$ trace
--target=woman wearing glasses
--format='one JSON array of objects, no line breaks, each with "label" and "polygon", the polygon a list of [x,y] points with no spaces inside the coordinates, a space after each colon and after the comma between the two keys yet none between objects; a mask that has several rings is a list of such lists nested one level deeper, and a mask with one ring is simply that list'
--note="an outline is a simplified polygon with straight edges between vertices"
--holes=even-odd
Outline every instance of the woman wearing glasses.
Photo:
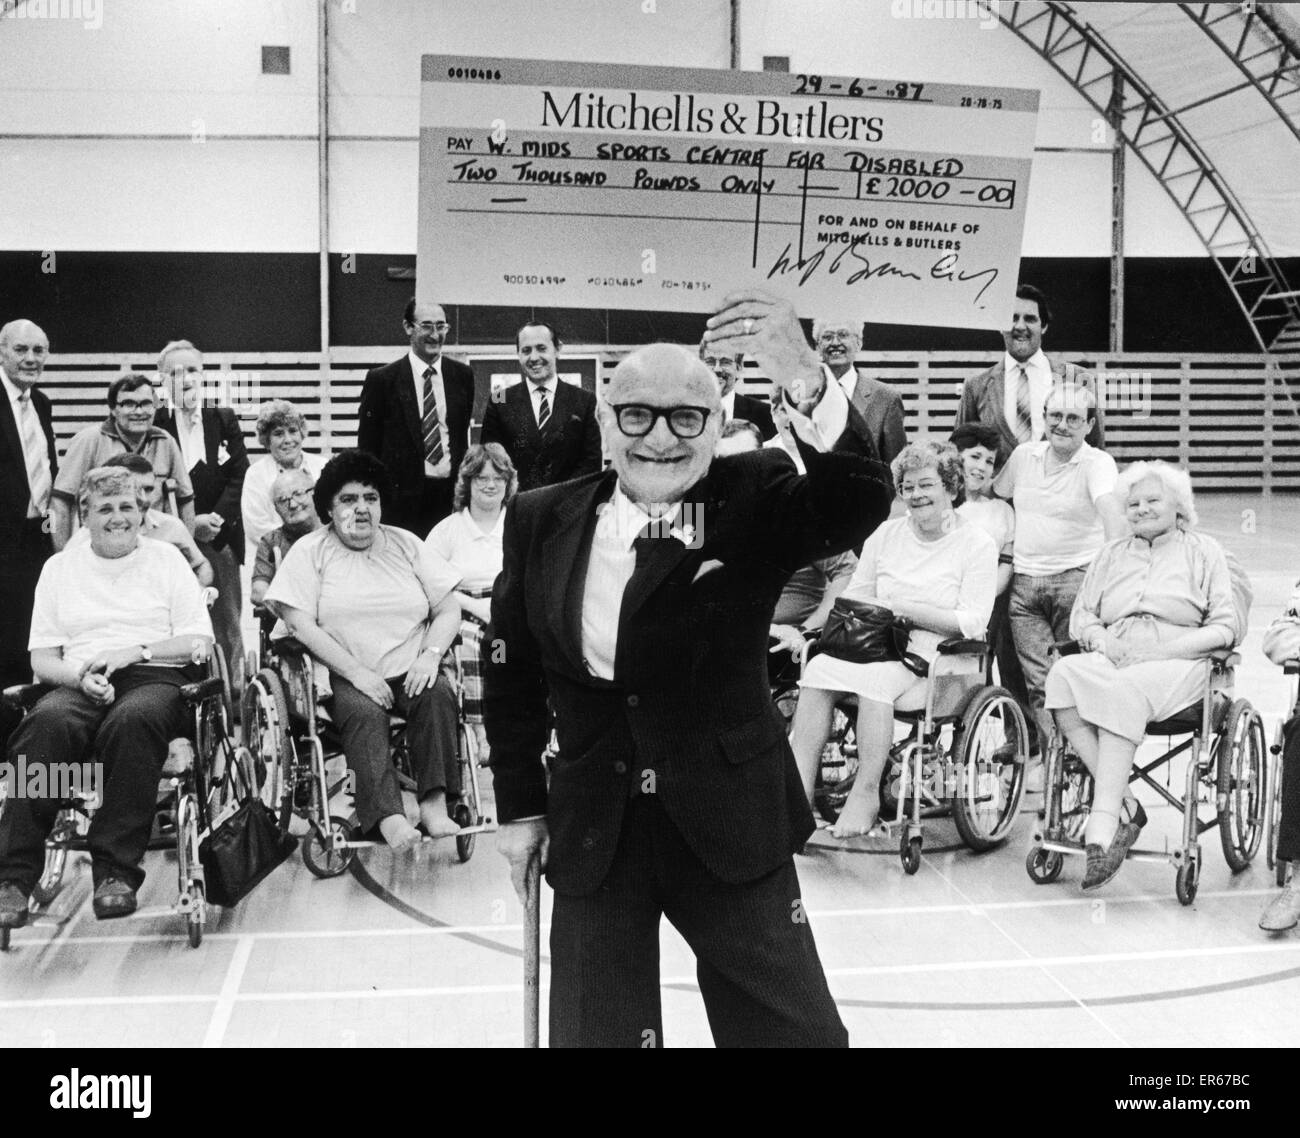
[{"label": "woman wearing glasses", "polygon": [[382,524],[384,501],[391,493],[391,480],[381,462],[366,452],[345,450],[325,464],[314,490],[314,503],[325,527],[299,540],[289,552],[264,598],[313,657],[330,670],[333,692],[332,714],[342,739],[347,763],[356,778],[356,807],[363,834],[376,830],[391,847],[402,848],[417,843],[422,835],[405,817],[397,775],[390,758],[388,710],[405,715],[412,774],[417,784],[421,830],[430,837],[448,836],[459,829],[448,815],[447,796],[457,791],[457,698],[439,667],[460,626],[460,609],[454,594],[460,576],[408,530]]},{"label": "woman wearing glasses", "polygon": [[455,594],[463,614],[457,649],[464,683],[464,711],[466,721],[474,725],[481,757],[487,755],[482,723],[482,687],[480,657],[483,630],[489,622],[492,588],[502,568],[502,542],[505,507],[517,491],[517,473],[511,460],[501,444],[471,445],[460,467],[454,498],[455,512],[437,524],[426,539],[426,545],[449,563],[462,580]]},{"label": "woman wearing glasses", "polygon": [[1141,806],[1128,792],[1130,767],[1148,723],[1174,714],[1198,700],[1205,688],[1210,652],[1231,647],[1236,639],[1236,618],[1230,572],[1222,549],[1212,538],[1192,531],[1196,523],[1189,473],[1165,462],[1135,462],[1118,478],[1117,497],[1123,503],[1131,535],[1106,544],[1087,570],[1070,618],[1069,632],[1084,651],[1058,660],[1046,680],[1046,705],[1075,751],[1094,774],[1094,796],[1085,831],[1087,859],[1083,888],[1087,891],[1105,884],[1118,872],[1147,818]]}]

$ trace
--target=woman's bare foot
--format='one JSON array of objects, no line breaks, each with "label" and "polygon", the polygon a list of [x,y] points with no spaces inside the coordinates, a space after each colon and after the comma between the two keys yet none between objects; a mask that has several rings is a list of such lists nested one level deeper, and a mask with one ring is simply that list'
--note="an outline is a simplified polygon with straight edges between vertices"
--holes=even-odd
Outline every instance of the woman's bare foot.
[{"label": "woman's bare foot", "polygon": [[387,845],[398,852],[412,847],[421,841],[421,835],[418,829],[411,825],[404,815],[399,814],[387,816],[379,821],[379,829]]},{"label": "woman's bare foot", "polygon": [[877,820],[878,811],[869,804],[860,800],[856,802],[851,794],[836,822],[830,829],[831,836],[840,839],[862,836],[870,832]]},{"label": "woman's bare foot", "polygon": [[448,816],[445,792],[438,791],[431,794],[421,801],[419,806],[421,827],[430,838],[438,838],[451,836],[459,832],[460,826]]}]

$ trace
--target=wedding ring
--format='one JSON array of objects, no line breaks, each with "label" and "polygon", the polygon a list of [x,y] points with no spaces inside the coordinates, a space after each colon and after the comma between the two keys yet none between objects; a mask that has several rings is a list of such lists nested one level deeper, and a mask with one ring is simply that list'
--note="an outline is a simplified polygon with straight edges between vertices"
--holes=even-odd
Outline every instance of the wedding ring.
[{"label": "wedding ring", "polygon": [[754,326],[754,320],[751,318],[746,318],[744,326],[744,330],[746,335],[752,334]]}]

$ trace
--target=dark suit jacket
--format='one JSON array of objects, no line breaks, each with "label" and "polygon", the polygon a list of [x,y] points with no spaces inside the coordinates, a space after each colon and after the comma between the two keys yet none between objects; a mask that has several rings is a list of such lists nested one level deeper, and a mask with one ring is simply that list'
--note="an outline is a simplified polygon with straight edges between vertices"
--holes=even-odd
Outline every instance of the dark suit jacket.
[{"label": "dark suit jacket", "polygon": [[[416,516],[424,487],[424,449],[422,429],[409,355],[367,373],[359,404],[358,447],[377,456],[385,465],[394,483],[393,524],[400,524],[397,519]],[[442,355],[442,371],[446,404],[444,431],[453,484],[468,445],[473,399],[473,376],[470,367]]]},{"label": "dark suit jacket", "polygon": [[[4,389],[0,385],[0,555],[16,547],[19,533],[24,527],[30,494],[25,461],[17,423]],[[52,481],[58,470],[57,451],[52,426],[51,405],[47,395],[33,386],[31,398],[46,440]]]},{"label": "dark suit jacket", "polygon": [[[484,639],[485,716],[491,748],[497,808],[502,822],[546,813],[550,831],[549,881],[557,892],[582,895],[598,889],[612,862],[633,780],[654,771],[654,793],[697,857],[712,873],[729,882],[750,881],[782,865],[813,830],[812,817],[767,679],[768,629],[778,595],[794,569],[857,544],[888,516],[892,491],[886,470],[861,455],[861,442],[849,431],[840,443],[860,453],[803,453],[809,475],[800,477],[786,454],[771,448],[714,460],[707,475],[687,493],[677,524],[695,526],[693,549],[671,537],[655,543],[648,567],[630,582],[621,608],[614,683],[591,677],[582,659],[582,600],[598,505],[614,492],[614,471],[517,496],[507,511],[504,534],[504,564],[492,597],[492,628]],[[547,738],[550,700],[560,747],[548,786],[540,757]]]},{"label": "dark suit jacket", "polygon": [[773,438],[777,433],[770,406],[766,401],[737,392],[734,401],[734,417],[753,423],[759,430],[764,441]]},{"label": "dark suit jacket", "polygon": [[[965,381],[954,426],[969,422],[983,423],[995,427],[1000,435],[996,464],[999,469],[1019,443],[1016,435],[1007,421],[1005,411],[1005,355],[996,365],[979,375]],[[1085,384],[1098,398],[1094,423],[1085,439],[1089,444],[1100,449],[1104,449],[1104,428],[1102,403],[1093,374],[1073,364],[1057,361],[1049,361],[1055,379]]]},{"label": "dark suit jacket", "polygon": [[[216,512],[225,522],[211,545],[217,549],[228,547],[238,562],[243,563],[244,541],[241,510],[241,497],[244,480],[249,464],[242,430],[233,409],[205,406],[200,409],[204,431],[205,457],[189,472],[194,491],[194,507],[196,514]],[[165,430],[180,442],[174,410],[165,406],[156,412],[155,425]],[[226,461],[220,461],[220,451],[223,443],[227,453]]]},{"label": "dark suit jacket", "polygon": [[529,381],[522,380],[504,391],[503,398],[490,401],[485,412],[480,438],[482,444],[499,443],[508,452],[518,472],[519,490],[528,490],[599,472],[602,467],[602,450],[594,395],[562,380],[557,383],[550,417],[544,430],[538,431]]},{"label": "dark suit jacket", "polygon": [[878,454],[888,466],[907,444],[901,395],[889,385],[858,372],[851,403],[862,417]]}]

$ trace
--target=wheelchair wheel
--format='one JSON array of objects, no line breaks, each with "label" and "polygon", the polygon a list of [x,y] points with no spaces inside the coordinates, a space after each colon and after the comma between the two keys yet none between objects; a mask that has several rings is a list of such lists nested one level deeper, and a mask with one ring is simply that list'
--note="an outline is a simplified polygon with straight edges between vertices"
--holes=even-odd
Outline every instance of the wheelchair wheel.
[{"label": "wheelchair wheel", "polygon": [[814,807],[822,818],[830,824],[836,821],[852,788],[858,767],[858,758],[854,718],[837,706],[833,712],[831,733],[823,751],[814,791]]},{"label": "wheelchair wheel", "polygon": [[253,756],[260,775],[259,790],[261,800],[276,813],[281,832],[286,833],[293,808],[292,786],[286,785],[286,772],[293,770],[293,751],[289,733],[289,716],[286,696],[281,678],[269,668],[258,671],[245,689],[241,703],[241,730],[244,743]]},{"label": "wheelchair wheel", "polygon": [[1219,739],[1217,773],[1218,827],[1225,860],[1234,874],[1247,868],[1258,849],[1263,835],[1267,785],[1267,746],[1261,717],[1248,701],[1239,698],[1232,704]]},{"label": "wheelchair wheel", "polygon": [[198,883],[192,883],[189,891],[191,907],[188,914],[187,931],[190,948],[197,948],[201,945],[204,929],[205,903],[202,888]]},{"label": "wheelchair wheel", "polygon": [[1180,903],[1185,906],[1191,905],[1196,897],[1199,881],[1198,867],[1196,861],[1192,860],[1184,863],[1178,867],[1176,878],[1176,894]]},{"label": "wheelchair wheel", "polygon": [[1061,853],[1039,847],[1030,851],[1026,858],[1025,866],[1030,879],[1036,884],[1042,885],[1054,882],[1063,870],[1064,858]]},{"label": "wheelchair wheel", "polygon": [[906,875],[915,875],[920,868],[922,857],[922,838],[918,836],[909,839],[905,829],[900,842],[900,858]]},{"label": "wheelchair wheel", "polygon": [[1279,887],[1286,885],[1288,864],[1277,857],[1282,804],[1282,780],[1283,772],[1282,755],[1284,739],[1280,723],[1271,752],[1272,759],[1269,771],[1269,788],[1265,826],[1266,832],[1265,844],[1267,867],[1274,871],[1276,881]]},{"label": "wheelchair wheel", "polygon": [[[463,836],[459,835],[455,839],[457,852],[460,862],[465,863],[472,857],[476,842],[477,834],[471,833]],[[465,828],[475,824],[475,820],[466,804],[460,803],[454,809],[452,817],[459,827]]]},{"label": "wheelchair wheel", "polygon": [[[326,846],[324,834],[314,827],[302,847],[303,860],[309,871],[318,878],[326,879],[339,876],[347,870],[355,855],[355,850],[348,848],[333,850]],[[354,840],[354,828],[348,821],[338,816],[331,816],[329,820],[330,834],[345,841]]]},{"label": "wheelchair wheel", "polygon": [[962,721],[953,749],[958,765],[958,783],[952,804],[954,822],[965,844],[973,851],[984,852],[1001,844],[1014,826],[1023,794],[1028,753],[1028,728],[1018,702],[1004,688],[992,687],[980,692],[963,714]]},{"label": "wheelchair wheel", "polygon": [[0,952],[8,952],[10,948],[10,935],[12,930],[8,927],[0,928]]}]

